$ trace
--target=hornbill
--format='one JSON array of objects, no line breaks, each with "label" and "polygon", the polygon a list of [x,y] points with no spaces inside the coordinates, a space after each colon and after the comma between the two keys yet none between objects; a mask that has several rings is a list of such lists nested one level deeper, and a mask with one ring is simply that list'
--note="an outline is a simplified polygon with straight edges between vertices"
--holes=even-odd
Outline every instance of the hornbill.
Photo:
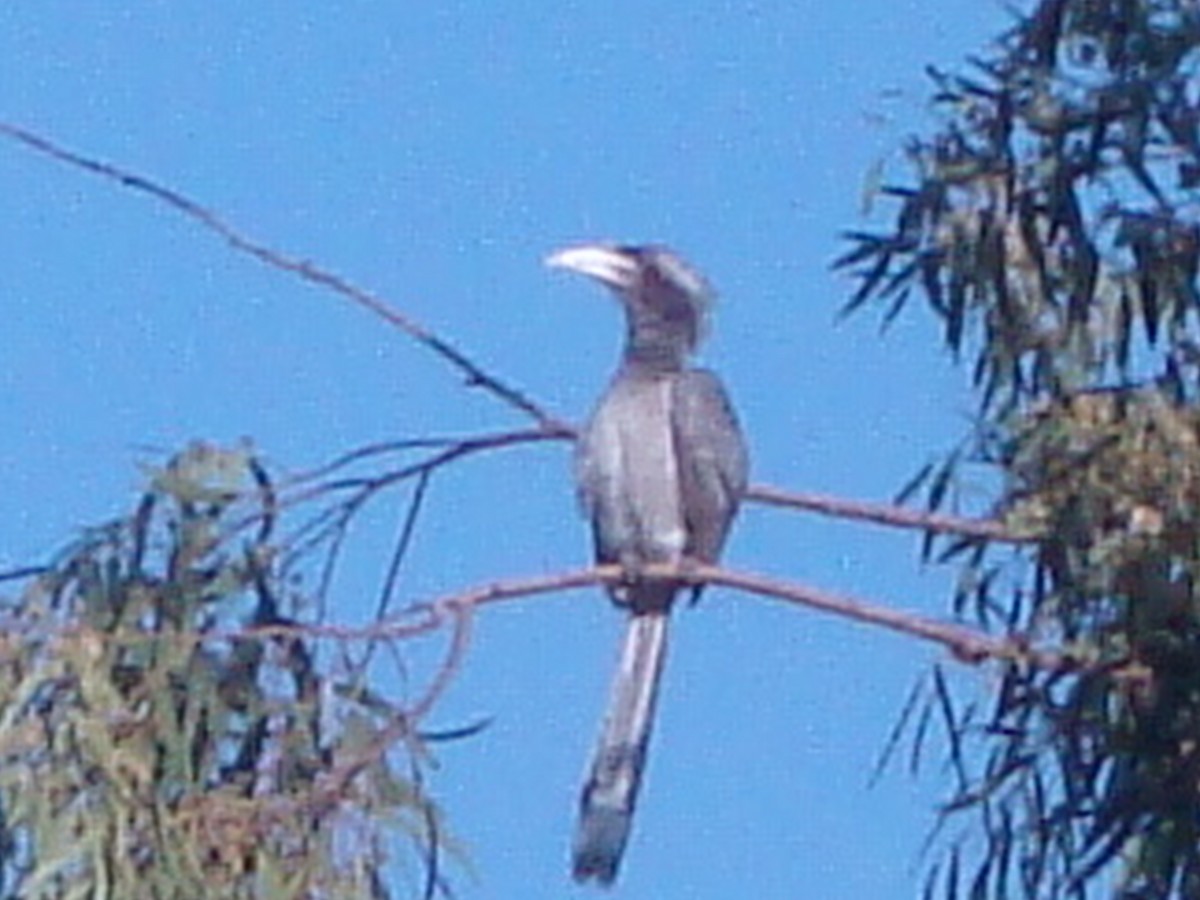
[{"label": "hornbill", "polygon": [[669,611],[682,582],[642,575],[646,564],[712,563],[718,558],[747,484],[748,458],[744,440],[724,388],[715,374],[688,364],[703,335],[713,294],[705,279],[673,252],[661,246],[624,246],[596,243],[566,248],[547,257],[546,264],[591,276],[611,289],[624,307],[628,333],[620,365],[577,441],[575,464],[578,497],[592,528],[596,562],[621,565],[625,578],[608,590],[613,601],[630,615],[608,707],[580,800],[579,819],[573,846],[574,879],[610,885],[615,879],[630,829],[645,762],[666,648]]}]

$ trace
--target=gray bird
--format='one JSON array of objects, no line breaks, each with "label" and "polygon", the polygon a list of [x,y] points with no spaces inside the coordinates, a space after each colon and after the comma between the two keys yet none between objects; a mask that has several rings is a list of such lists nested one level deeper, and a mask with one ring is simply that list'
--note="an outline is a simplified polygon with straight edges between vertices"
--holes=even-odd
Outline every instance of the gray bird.
[{"label": "gray bird", "polygon": [[747,484],[748,457],[741,431],[723,386],[714,373],[690,366],[689,359],[702,338],[713,294],[705,279],[667,248],[591,244],[567,248],[548,257],[547,264],[587,275],[610,287],[625,308],[627,336],[620,366],[579,438],[575,462],[579,501],[592,526],[596,562],[623,566],[626,581],[610,589],[611,600],[629,612],[629,622],[611,690],[609,706],[580,799],[579,820],[573,847],[574,879],[609,885],[614,881],[628,837],[645,762],[667,643],[668,614],[681,582],[641,577],[645,564],[717,561]]}]

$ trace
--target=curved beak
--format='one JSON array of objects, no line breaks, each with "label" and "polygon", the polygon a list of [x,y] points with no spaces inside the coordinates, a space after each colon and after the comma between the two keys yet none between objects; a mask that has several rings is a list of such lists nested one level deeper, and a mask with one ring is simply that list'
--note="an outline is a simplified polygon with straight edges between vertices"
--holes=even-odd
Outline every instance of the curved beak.
[{"label": "curved beak", "polygon": [[638,268],[637,262],[626,252],[617,247],[603,244],[586,244],[565,248],[555,252],[545,258],[544,262],[548,267],[565,269],[589,276],[619,291],[627,290],[636,283]]}]

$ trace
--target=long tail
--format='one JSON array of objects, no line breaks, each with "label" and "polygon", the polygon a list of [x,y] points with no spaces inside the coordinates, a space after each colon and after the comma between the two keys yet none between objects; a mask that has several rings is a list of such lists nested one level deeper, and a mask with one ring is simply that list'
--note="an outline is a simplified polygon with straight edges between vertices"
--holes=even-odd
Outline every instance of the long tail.
[{"label": "long tail", "polygon": [[573,850],[573,876],[579,883],[594,878],[604,886],[614,881],[630,830],[635,806],[645,764],[667,644],[668,615],[664,610],[631,615],[610,696],[609,706],[580,801],[580,812]]}]

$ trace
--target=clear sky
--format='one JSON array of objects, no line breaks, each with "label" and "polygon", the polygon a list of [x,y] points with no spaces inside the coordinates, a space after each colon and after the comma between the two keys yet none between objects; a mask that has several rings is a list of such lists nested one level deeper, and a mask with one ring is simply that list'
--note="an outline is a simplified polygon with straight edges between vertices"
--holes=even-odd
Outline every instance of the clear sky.
[{"label": "clear sky", "polygon": [[[622,330],[615,307],[597,287],[541,268],[541,256],[567,241],[603,237],[672,243],[707,273],[723,295],[706,358],[728,381],[751,441],[756,482],[883,500],[968,427],[966,379],[940,356],[935,329],[915,310],[882,337],[872,316],[835,320],[849,283],[827,271],[842,228],[863,226],[862,190],[875,163],[899,172],[897,147],[908,129],[927,126],[925,64],[954,65],[1007,23],[998,5],[977,0],[821,2],[291,3],[158,2],[86,4],[47,1],[0,4],[0,117],[176,186],[277,248],[318,261],[389,299],[567,418],[582,418],[612,370]],[[149,200],[0,143],[0,469],[4,474],[0,568],[43,559],[81,526],[128,510],[141,483],[138,465],[197,438],[231,442],[246,435],[279,470],[298,470],[370,441],[524,424],[489,397],[469,392],[424,350],[348,304],[253,263]],[[631,898],[803,897],[868,900],[914,896],[936,792],[897,773],[868,788],[869,773],[913,682],[941,655],[936,649],[778,604],[713,590],[698,609],[681,611],[645,790],[616,896]],[[578,785],[603,705],[621,619],[594,590],[513,603],[483,613],[466,667],[429,725],[449,729],[489,715],[495,724],[475,739],[439,748],[432,786],[478,874],[457,883],[463,898],[582,897],[568,878],[567,856]],[[437,478],[402,588],[414,600],[494,578],[554,572],[586,562],[589,543],[573,504],[565,444],[479,458]],[[934,614],[947,609],[948,573],[920,573],[915,537],[754,507],[744,510],[727,563]],[[365,622],[393,523],[377,516],[335,588],[338,620]]]}]

